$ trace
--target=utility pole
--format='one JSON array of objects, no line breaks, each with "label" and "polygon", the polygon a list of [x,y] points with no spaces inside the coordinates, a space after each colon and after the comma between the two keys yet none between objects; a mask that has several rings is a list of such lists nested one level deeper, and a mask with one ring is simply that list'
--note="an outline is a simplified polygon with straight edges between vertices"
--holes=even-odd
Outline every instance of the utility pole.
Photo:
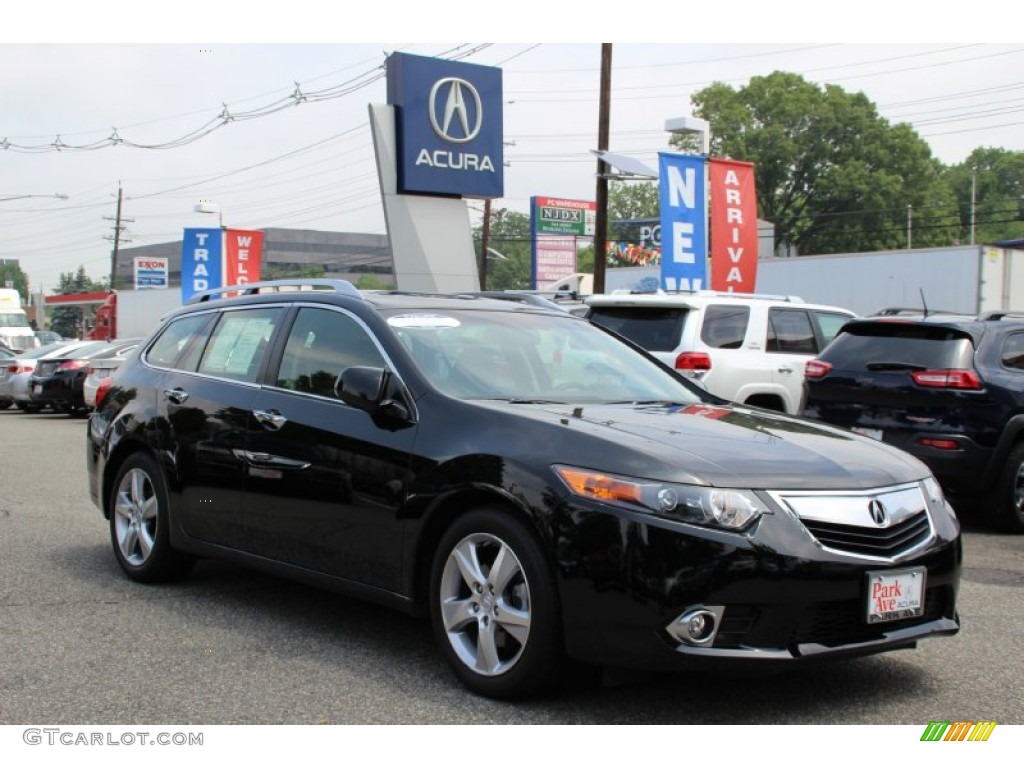
[{"label": "utility pole", "polygon": [[977,166],[972,164],[971,169],[972,174],[971,197],[970,220],[970,244],[975,245],[976,225],[976,196],[977,174]]},{"label": "utility pole", "polygon": [[484,202],[483,223],[482,228],[480,262],[479,271],[480,291],[486,290],[487,276],[487,265],[490,234],[491,204],[491,199],[487,198]]},{"label": "utility pole", "polygon": [[[608,197],[608,165],[599,158],[597,164],[596,203],[595,230],[593,242],[594,246],[594,293],[599,294],[604,293],[605,285],[607,250]],[[610,95],[612,43],[603,43],[601,49],[600,97],[598,136],[598,152],[606,152],[609,147]]]},{"label": "utility pole", "polygon": [[104,239],[112,240],[113,246],[111,257],[110,278],[110,290],[116,290],[116,268],[118,260],[119,248],[121,242],[132,242],[122,238],[122,233],[125,227],[122,222],[133,222],[133,219],[122,219],[122,211],[123,191],[120,182],[119,183],[116,213],[116,218],[104,217],[105,220],[114,221],[114,232],[112,236],[104,236]]},{"label": "utility pole", "polygon": [[912,249],[912,205],[907,204],[907,248],[908,250]]}]

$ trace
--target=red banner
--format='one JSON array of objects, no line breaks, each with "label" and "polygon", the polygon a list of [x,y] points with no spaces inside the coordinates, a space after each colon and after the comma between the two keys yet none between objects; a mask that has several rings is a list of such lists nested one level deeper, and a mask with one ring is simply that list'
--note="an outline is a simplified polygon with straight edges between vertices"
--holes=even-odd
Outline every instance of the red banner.
[{"label": "red banner", "polygon": [[709,160],[711,240],[711,290],[750,293],[755,292],[758,246],[757,206],[755,192],[754,165],[743,162],[713,158]]},{"label": "red banner", "polygon": [[263,240],[263,232],[231,229],[225,230],[226,248],[224,286],[230,286],[259,281]]}]

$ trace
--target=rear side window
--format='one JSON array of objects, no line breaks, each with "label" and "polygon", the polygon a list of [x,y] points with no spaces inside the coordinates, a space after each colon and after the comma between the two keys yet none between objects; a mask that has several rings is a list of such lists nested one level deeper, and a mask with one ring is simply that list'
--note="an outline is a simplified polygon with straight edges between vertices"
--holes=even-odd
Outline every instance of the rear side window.
[{"label": "rear side window", "polygon": [[261,308],[224,312],[201,358],[198,373],[249,382],[255,382],[273,331],[280,319],[283,310],[275,307]]},{"label": "rear side window", "polygon": [[820,357],[838,369],[859,371],[965,369],[973,367],[973,347],[970,337],[964,332],[949,328],[901,323],[880,323],[872,325],[849,328],[841,333]]},{"label": "rear side window", "polygon": [[1011,369],[1020,370],[1024,369],[1024,334],[1013,334],[1008,336],[1004,341],[1001,353],[1001,362],[1003,366]]},{"label": "rear side window", "polygon": [[704,322],[701,331],[701,340],[710,347],[720,349],[738,349],[742,346],[746,333],[750,315],[749,306],[708,305],[704,312]]},{"label": "rear side window", "polygon": [[768,329],[768,334],[765,348],[767,352],[774,352],[804,354],[815,354],[818,350],[817,342],[812,324],[807,312],[803,310],[785,309],[771,309],[769,314]]},{"label": "rear side window", "polygon": [[679,344],[683,325],[688,308],[636,307],[595,307],[588,318],[591,322],[615,332],[648,351],[661,352],[673,351]]}]

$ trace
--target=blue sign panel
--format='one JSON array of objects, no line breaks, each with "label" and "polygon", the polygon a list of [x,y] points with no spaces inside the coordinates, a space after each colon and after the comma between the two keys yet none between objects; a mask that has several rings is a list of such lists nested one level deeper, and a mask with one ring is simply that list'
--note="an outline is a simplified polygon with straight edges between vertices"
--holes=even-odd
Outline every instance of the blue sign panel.
[{"label": "blue sign panel", "polygon": [[395,107],[398,151],[398,192],[408,194],[449,195],[478,198],[503,197],[503,139],[502,72],[499,68],[397,53],[387,58],[387,79],[388,103]]},{"label": "blue sign panel", "polygon": [[186,303],[195,293],[214,288],[222,287],[222,230],[218,228],[212,229],[184,229],[181,266],[181,279],[182,303]]},{"label": "blue sign panel", "polygon": [[668,291],[702,290],[707,286],[706,156],[659,153],[659,185],[661,232],[661,277],[662,289]]}]

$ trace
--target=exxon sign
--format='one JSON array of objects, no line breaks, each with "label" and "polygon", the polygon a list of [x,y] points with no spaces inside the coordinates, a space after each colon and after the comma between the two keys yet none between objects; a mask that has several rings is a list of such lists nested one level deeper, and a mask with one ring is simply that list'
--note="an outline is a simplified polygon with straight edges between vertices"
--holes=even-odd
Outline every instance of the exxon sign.
[{"label": "exxon sign", "polygon": [[451,195],[474,198],[498,198],[503,196],[502,71],[497,68],[397,53],[387,59],[388,103],[395,107],[398,154],[398,192],[406,194]]}]

